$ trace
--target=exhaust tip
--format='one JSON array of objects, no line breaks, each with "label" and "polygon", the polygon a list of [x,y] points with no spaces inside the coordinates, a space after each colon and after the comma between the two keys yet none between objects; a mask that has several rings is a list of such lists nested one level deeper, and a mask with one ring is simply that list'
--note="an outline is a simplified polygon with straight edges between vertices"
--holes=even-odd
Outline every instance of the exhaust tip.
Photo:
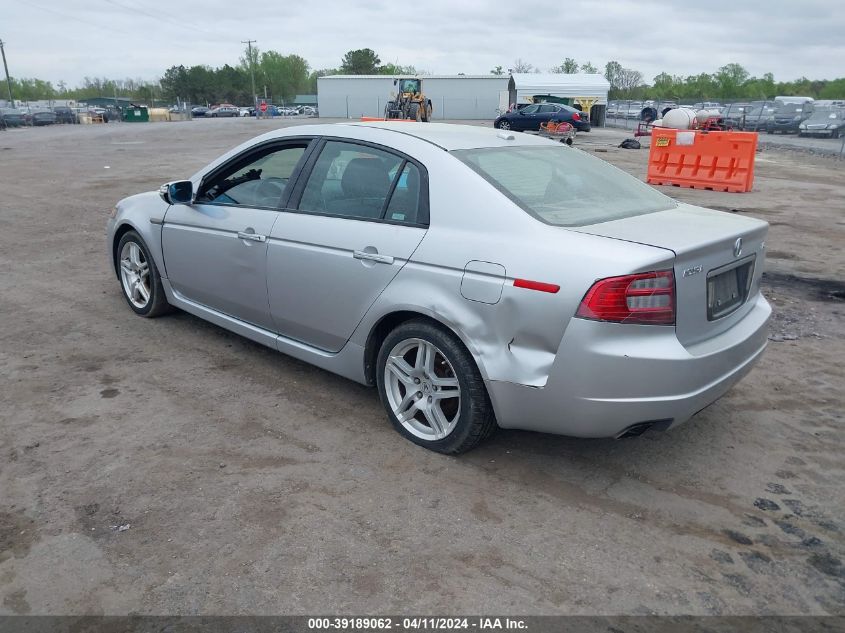
[{"label": "exhaust tip", "polygon": [[640,436],[651,428],[656,428],[656,430],[664,431],[670,427],[674,419],[663,419],[661,420],[655,420],[636,423],[628,427],[615,437],[616,439],[620,439]]}]

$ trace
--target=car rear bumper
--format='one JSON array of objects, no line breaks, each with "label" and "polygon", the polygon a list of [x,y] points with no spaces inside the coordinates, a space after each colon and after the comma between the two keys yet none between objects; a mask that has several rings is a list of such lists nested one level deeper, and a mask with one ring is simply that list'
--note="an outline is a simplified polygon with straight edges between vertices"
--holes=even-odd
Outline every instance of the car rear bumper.
[{"label": "car rear bumper", "polygon": [[681,424],[719,398],[747,373],[760,357],[767,344],[767,324],[772,309],[759,293],[749,313],[728,331],[688,348],[680,344],[672,327],[624,325],[572,319],[562,340],[547,385],[538,388],[501,381],[488,381],[487,386],[500,426],[582,437],[618,437],[635,425],[654,422],[659,429]]}]

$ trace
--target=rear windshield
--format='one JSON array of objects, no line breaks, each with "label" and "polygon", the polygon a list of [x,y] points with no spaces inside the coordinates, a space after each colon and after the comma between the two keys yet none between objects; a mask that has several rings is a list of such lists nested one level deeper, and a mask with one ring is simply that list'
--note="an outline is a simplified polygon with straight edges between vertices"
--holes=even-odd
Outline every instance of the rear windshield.
[{"label": "rear windshield", "polygon": [[776,104],[776,114],[786,114],[799,113],[803,112],[804,108],[804,104],[788,103]]},{"label": "rear windshield", "polygon": [[606,162],[583,152],[560,145],[545,147],[490,148],[452,151],[452,153],[526,211],[548,224],[570,227],[594,224],[673,208],[677,205],[673,200]]}]

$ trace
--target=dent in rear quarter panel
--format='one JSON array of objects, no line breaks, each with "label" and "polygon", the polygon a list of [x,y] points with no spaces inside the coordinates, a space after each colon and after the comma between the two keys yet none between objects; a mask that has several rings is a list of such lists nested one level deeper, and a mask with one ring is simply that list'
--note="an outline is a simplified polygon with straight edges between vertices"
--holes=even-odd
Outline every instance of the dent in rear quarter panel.
[{"label": "dent in rear quarter panel", "polygon": [[460,288],[463,270],[412,261],[405,265],[372,307],[359,328],[358,336],[368,333],[376,323],[389,313],[400,311],[418,312],[440,322],[456,333],[476,360],[483,378],[490,380],[507,380],[534,386],[544,385],[568,319],[549,319],[548,314],[559,314],[563,308],[560,295],[532,292],[533,297],[518,296],[520,289],[514,288],[510,279],[505,282],[500,301],[494,304],[468,300],[461,295]]}]

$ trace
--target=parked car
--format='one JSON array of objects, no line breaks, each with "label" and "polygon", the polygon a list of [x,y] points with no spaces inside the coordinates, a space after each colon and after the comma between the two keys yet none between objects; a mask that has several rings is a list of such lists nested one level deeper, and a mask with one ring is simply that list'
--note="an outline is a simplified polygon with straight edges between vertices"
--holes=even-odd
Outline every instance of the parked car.
[{"label": "parked car", "polygon": [[722,110],[720,116],[722,124],[725,129],[735,129],[739,130],[744,129],[745,121],[747,113],[751,110],[752,106],[748,103],[734,103],[726,105]]},{"label": "parked car", "polygon": [[191,116],[194,118],[203,118],[208,116],[210,111],[209,107],[201,106],[196,106],[191,109]]},{"label": "parked car", "polygon": [[845,133],[845,108],[817,108],[809,118],[799,124],[799,136],[828,136],[831,138],[836,138]]},{"label": "parked car", "polygon": [[633,102],[629,103],[623,107],[623,111],[626,118],[631,119],[639,119],[644,105],[640,102]]},{"label": "parked car", "polygon": [[7,127],[18,127],[26,124],[24,115],[20,110],[13,108],[0,108],[0,115]]},{"label": "parked car", "polygon": [[110,117],[110,112],[106,108],[100,107],[90,106],[87,110],[88,115],[89,115],[94,119],[98,118],[102,118],[103,122],[108,122]]},{"label": "parked car", "polygon": [[245,117],[254,116],[255,110],[254,105],[249,107],[242,107],[238,108],[240,117]]},{"label": "parked car", "polygon": [[211,109],[206,116],[213,118],[234,117],[240,117],[240,111],[238,107],[230,105],[220,105]]},{"label": "parked car", "polygon": [[542,104],[530,104],[516,110],[502,114],[494,120],[494,127],[501,129],[511,129],[515,131],[536,131],[540,129],[541,123],[546,123],[550,121],[571,123],[579,131],[590,131],[590,123],[584,114],[576,109],[562,104],[544,103]]},{"label": "parked car", "polygon": [[773,115],[768,120],[766,124],[766,133],[771,134],[778,132],[783,133],[798,133],[800,130],[800,124],[811,116],[813,109],[813,105],[810,101],[802,103],[790,102],[777,102],[776,100]]},{"label": "parked car", "polygon": [[471,449],[499,426],[587,437],[625,437],[678,425],[723,395],[758,361],[766,346],[770,307],[760,290],[768,225],[762,220],[678,203],[601,159],[548,139],[473,126],[382,122],[370,124],[310,125],[279,129],[242,144],[187,179],[119,201],[108,221],[107,249],[128,308],[143,317],[159,316],[174,306],[282,352],[365,384],[376,385],[391,424],[408,440],[435,451],[455,454]]},{"label": "parked car", "polygon": [[59,123],[72,124],[79,123],[75,112],[71,107],[65,106],[56,106],[52,109],[56,116],[56,122]]},{"label": "parked car", "polygon": [[43,108],[37,108],[39,109],[34,109],[29,112],[27,118],[28,124],[34,126],[41,126],[55,124],[57,120],[56,114],[51,109]]},{"label": "parked car", "polygon": [[769,120],[773,116],[775,109],[773,103],[763,103],[765,104],[752,105],[751,109],[746,113],[744,130],[748,131],[765,131]]}]

